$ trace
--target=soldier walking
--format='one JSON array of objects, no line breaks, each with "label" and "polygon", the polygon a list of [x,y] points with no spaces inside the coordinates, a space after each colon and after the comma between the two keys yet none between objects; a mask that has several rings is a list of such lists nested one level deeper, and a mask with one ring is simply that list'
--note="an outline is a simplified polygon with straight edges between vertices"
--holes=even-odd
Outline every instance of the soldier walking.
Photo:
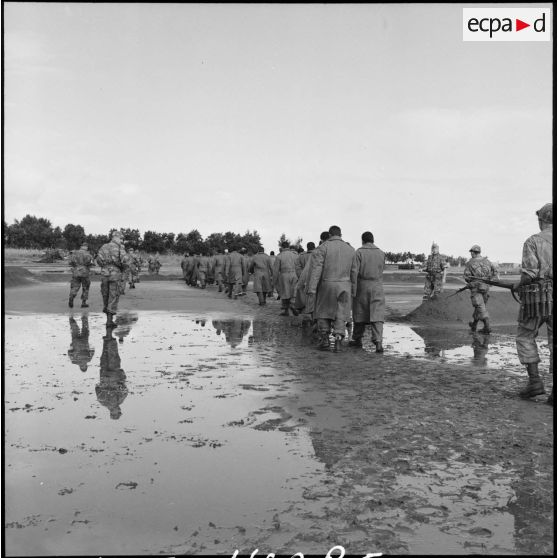
[{"label": "soldier walking", "polygon": [[208,257],[200,253],[197,260],[197,270],[201,288],[204,289],[206,288],[207,280],[207,275],[209,268],[209,262]]},{"label": "soldier walking", "polygon": [[486,306],[488,301],[490,285],[475,280],[476,278],[487,279],[498,279],[498,271],[494,264],[485,257],[481,257],[481,249],[479,245],[473,245],[470,250],[471,258],[467,263],[464,269],[464,278],[469,287],[471,295],[471,301],[474,308],[473,319],[469,324],[471,331],[475,331],[479,321],[483,321],[485,327],[479,332],[487,334],[491,332],[489,321],[489,314]]},{"label": "soldier walking", "polygon": [[71,254],[69,263],[72,269],[72,275],[68,305],[73,309],[73,302],[81,287],[82,291],[81,299],[82,301],[81,307],[85,308],[89,306],[87,303],[91,281],[90,278],[90,267],[94,264],[92,256],[88,251],[88,245],[84,242],[79,249]]},{"label": "soldier walking", "polygon": [[385,318],[385,297],[383,287],[383,274],[385,259],[384,253],[374,243],[374,235],[368,231],[362,234],[362,246],[356,250],[351,270],[351,281],[353,301],[352,307],[354,324],[352,340],[348,344],[357,347],[362,347],[362,338],[367,324],[371,324],[372,340],[378,353],[383,353],[383,325]]},{"label": "soldier walking", "polygon": [[249,272],[253,274],[253,290],[257,295],[260,307],[266,304],[266,298],[268,294],[272,289],[273,281],[273,270],[270,258],[264,251],[264,247],[260,247],[257,254],[252,259]]},{"label": "soldier walking", "polygon": [[351,312],[351,271],[355,250],[341,238],[341,229],[335,225],[329,228],[330,238],[316,249],[311,260],[312,267],[308,290],[308,294],[315,295],[315,305],[314,316],[317,320],[320,339],[318,347],[323,350],[329,348],[329,337],[332,327],[335,338],[335,349],[339,350]]},{"label": "soldier walking", "polygon": [[[518,392],[521,398],[528,398],[545,393],[543,382],[539,374],[538,365],[540,361],[536,341],[540,328],[546,324],[551,360],[551,373],[553,368],[552,364],[554,357],[553,314],[553,205],[549,202],[536,212],[539,224],[540,232],[529,237],[525,242],[523,246],[520,281],[513,286],[519,292],[521,303],[516,340],[516,344],[519,360],[527,368],[528,380],[526,386]],[[554,377],[552,392],[547,401],[549,405],[554,405],[555,391],[555,379]]]},{"label": "soldier walking", "polygon": [[289,242],[284,241],[281,246],[282,250],[276,257],[273,270],[273,278],[275,283],[275,287],[281,300],[282,310],[279,315],[289,316],[289,307],[294,300],[296,295],[296,287],[297,279],[295,267],[298,255],[294,246],[289,249]]},{"label": "soldier walking", "polygon": [[218,287],[218,292],[223,292],[224,265],[225,257],[222,250],[219,250],[217,254],[214,257],[214,274],[216,283]]},{"label": "soldier walking", "polygon": [[226,280],[228,284],[228,288],[227,292],[228,298],[232,298],[236,299],[241,293],[243,276],[245,272],[244,269],[244,260],[236,249],[233,247],[225,260],[225,265],[224,272]]},{"label": "soldier walking", "polygon": [[134,253],[134,249],[130,246],[126,251],[126,254],[124,258],[125,270],[122,274],[123,279],[128,280],[130,289],[135,289],[135,281],[137,278],[138,273],[137,270],[137,261],[136,257]]},{"label": "soldier walking", "polygon": [[439,253],[439,246],[435,243],[433,243],[431,249],[431,254],[429,255],[425,264],[424,270],[426,273],[424,288],[423,300],[429,300],[430,298],[434,298],[442,291],[443,285],[443,280],[444,272],[448,265],[444,256]]},{"label": "soldier walking", "polygon": [[107,314],[107,327],[116,327],[113,318],[117,312],[118,304],[120,293],[119,285],[122,275],[126,268],[125,251],[123,244],[123,236],[120,231],[113,232],[111,241],[101,246],[97,255],[96,262],[101,268],[101,291],[103,299],[103,312]]}]

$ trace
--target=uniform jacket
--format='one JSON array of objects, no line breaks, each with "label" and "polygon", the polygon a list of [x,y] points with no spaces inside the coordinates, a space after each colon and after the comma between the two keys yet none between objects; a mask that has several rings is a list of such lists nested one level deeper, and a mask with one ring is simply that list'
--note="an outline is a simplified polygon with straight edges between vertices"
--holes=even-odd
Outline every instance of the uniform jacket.
[{"label": "uniform jacket", "polygon": [[553,227],[549,226],[538,233],[533,235],[526,240],[523,246],[522,257],[521,272],[527,274],[533,279],[541,278],[544,279],[553,279]]},{"label": "uniform jacket", "polygon": [[464,277],[471,287],[471,293],[478,292],[487,292],[491,286],[478,281],[474,281],[475,276],[476,277],[487,279],[491,279],[498,276],[498,271],[494,264],[485,257],[478,257],[476,258],[471,258],[467,263],[464,269]]},{"label": "uniform jacket", "polygon": [[90,277],[90,267],[94,264],[93,259],[90,253],[86,250],[81,249],[76,251],[71,255],[69,263],[72,268],[72,274],[74,278],[81,277]]},{"label": "uniform jacket", "polygon": [[439,254],[430,254],[427,259],[424,269],[428,276],[442,275],[446,266],[446,262],[445,257],[438,253]]},{"label": "uniform jacket", "polygon": [[101,275],[107,277],[111,280],[119,281],[121,278],[121,274],[127,267],[126,259],[125,258],[126,254],[124,246],[113,241],[105,244],[99,249],[96,260],[97,264],[101,267]]},{"label": "uniform jacket", "polygon": [[379,248],[372,243],[366,243],[355,252],[351,269],[351,282],[353,301],[353,322],[358,323],[366,323],[384,321],[385,313],[385,299],[382,274],[384,269],[385,255]]}]

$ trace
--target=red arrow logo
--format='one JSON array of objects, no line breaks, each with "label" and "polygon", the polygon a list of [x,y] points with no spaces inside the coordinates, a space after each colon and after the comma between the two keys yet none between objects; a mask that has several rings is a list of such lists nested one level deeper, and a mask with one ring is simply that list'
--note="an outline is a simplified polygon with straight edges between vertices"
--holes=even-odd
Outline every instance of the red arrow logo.
[{"label": "red arrow logo", "polygon": [[519,31],[526,28],[526,27],[530,27],[530,24],[526,23],[523,21],[519,19],[516,19],[516,31]]}]

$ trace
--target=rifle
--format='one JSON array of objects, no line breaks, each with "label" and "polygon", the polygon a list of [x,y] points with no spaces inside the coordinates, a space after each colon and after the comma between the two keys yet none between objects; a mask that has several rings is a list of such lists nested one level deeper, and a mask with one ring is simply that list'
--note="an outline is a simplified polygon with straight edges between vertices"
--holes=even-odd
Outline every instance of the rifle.
[{"label": "rifle", "polygon": [[502,282],[489,279],[479,278],[474,278],[475,281],[479,281],[488,285],[502,287],[510,290],[513,297],[518,303],[522,303],[516,295],[516,291],[513,283]]},{"label": "rifle", "polygon": [[472,287],[468,284],[454,292],[446,297],[446,299],[456,295],[466,290],[470,290],[471,288]]}]

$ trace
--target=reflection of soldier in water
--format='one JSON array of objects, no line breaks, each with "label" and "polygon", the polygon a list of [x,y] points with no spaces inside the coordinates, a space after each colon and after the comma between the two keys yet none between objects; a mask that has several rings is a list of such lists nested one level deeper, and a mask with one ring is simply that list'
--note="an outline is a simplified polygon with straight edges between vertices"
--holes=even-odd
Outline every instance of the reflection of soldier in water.
[{"label": "reflection of soldier in water", "polygon": [[486,365],[487,361],[487,354],[489,347],[489,341],[490,337],[488,334],[484,334],[476,332],[473,332],[473,341],[472,345],[473,349],[473,360],[474,362],[482,365]]},{"label": "reflection of soldier in water", "polygon": [[469,336],[460,331],[455,330],[425,327],[417,327],[411,329],[423,339],[425,346],[425,353],[430,356],[440,357],[445,357],[445,352],[454,349],[470,344]]},{"label": "reflection of soldier in water", "polygon": [[230,320],[213,320],[212,323],[213,327],[217,330],[217,335],[220,335],[222,331],[225,333],[226,341],[234,348],[240,344],[243,338],[249,331],[251,323],[249,320],[232,319]]},{"label": "reflection of soldier in water", "polygon": [[133,324],[138,321],[138,317],[137,313],[124,311],[116,317],[115,320],[116,327],[114,331],[114,334],[118,339],[121,344],[124,342],[124,338],[129,334]]},{"label": "reflection of soldier in water", "polygon": [[118,352],[118,341],[113,337],[111,327],[107,327],[106,334],[103,338],[103,350],[100,362],[100,380],[95,389],[99,403],[109,409],[111,419],[119,419],[122,413],[120,406],[126,397],[128,393],[125,381],[126,376],[123,370],[120,366],[121,362]]},{"label": "reflection of soldier in water", "polygon": [[76,321],[73,316],[69,318],[72,340],[68,354],[72,363],[78,365],[81,371],[85,372],[94,354],[94,349],[89,347],[89,328],[87,315],[82,315],[81,319],[82,323],[81,332]]}]

